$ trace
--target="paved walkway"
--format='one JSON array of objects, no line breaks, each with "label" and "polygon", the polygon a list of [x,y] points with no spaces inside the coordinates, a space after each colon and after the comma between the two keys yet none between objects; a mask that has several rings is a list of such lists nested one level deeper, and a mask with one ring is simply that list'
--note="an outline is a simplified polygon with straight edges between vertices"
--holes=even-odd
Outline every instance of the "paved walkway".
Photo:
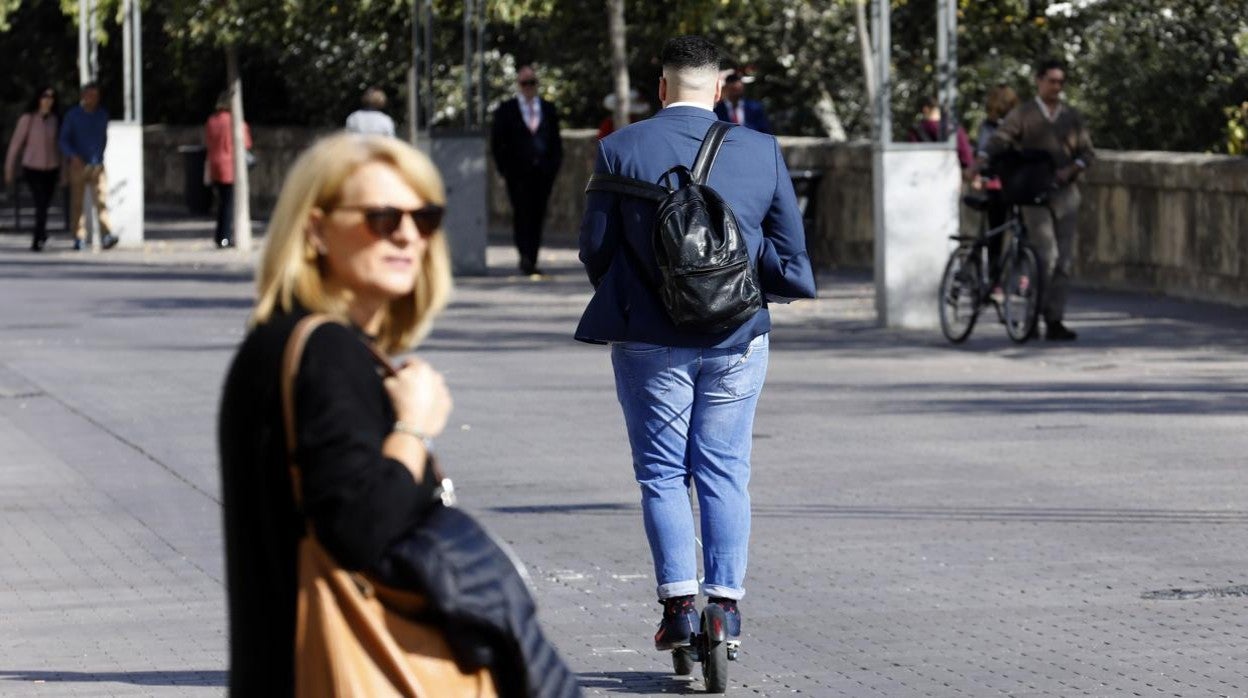
[{"label": "paved walkway", "polygon": [[[771,696],[1248,695],[1248,552],[1248,357],[1248,311],[1132,295],[1078,292],[1071,324],[1082,336],[1075,345],[1011,345],[997,325],[981,326],[965,348],[950,348],[938,334],[875,329],[868,278],[842,273],[823,277],[819,300],[777,309],[768,383],[758,413],[752,493],[756,511],[742,660],[732,666],[731,694]],[[214,426],[219,387],[251,303],[250,261],[235,251],[218,252],[188,231],[134,252],[30,254],[24,237],[0,236],[0,625],[0,695],[221,695],[225,679],[225,625]],[[606,351],[568,338],[589,292],[570,249],[551,252],[548,283],[509,276],[515,257],[501,246],[490,250],[491,276],[458,280],[457,297],[421,353],[446,373],[457,403],[450,430],[438,445],[469,506],[506,535],[532,570],[544,622],[592,695],[662,695],[697,692],[701,681],[674,679],[666,658],[648,647],[658,609]]]}]

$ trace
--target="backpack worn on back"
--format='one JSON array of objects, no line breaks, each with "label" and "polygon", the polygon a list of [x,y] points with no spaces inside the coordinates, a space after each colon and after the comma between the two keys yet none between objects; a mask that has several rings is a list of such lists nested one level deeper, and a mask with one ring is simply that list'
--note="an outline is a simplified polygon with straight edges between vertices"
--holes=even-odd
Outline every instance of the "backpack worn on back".
[{"label": "backpack worn on back", "polygon": [[[585,191],[601,191],[654,200],[658,203],[652,245],[660,276],[655,289],[672,322],[678,327],[712,333],[724,332],[742,324],[762,308],[762,295],[746,242],[730,207],[706,182],[725,134],[734,125],[717,121],[710,128],[702,143],[692,170],[680,164],[667,171],[659,180],[665,182],[674,174],[679,185],[675,189],[633,178],[609,174],[593,174]],[[644,269],[632,255],[639,274],[645,275]],[[621,240],[626,252],[633,253],[626,240]]]}]

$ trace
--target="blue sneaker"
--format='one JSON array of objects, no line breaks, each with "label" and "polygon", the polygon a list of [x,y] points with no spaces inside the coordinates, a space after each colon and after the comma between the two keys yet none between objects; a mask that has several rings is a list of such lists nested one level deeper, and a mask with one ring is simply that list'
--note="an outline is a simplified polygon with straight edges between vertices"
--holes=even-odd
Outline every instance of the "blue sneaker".
[{"label": "blue sneaker", "polygon": [[694,596],[690,595],[661,600],[664,606],[663,616],[654,639],[656,650],[669,650],[689,645],[693,634],[697,631],[700,621]]},{"label": "blue sneaker", "polygon": [[727,624],[726,632],[728,643],[739,644],[741,633],[741,616],[736,600],[729,599],[718,597],[714,597],[709,600],[709,603],[717,604],[724,610]]}]

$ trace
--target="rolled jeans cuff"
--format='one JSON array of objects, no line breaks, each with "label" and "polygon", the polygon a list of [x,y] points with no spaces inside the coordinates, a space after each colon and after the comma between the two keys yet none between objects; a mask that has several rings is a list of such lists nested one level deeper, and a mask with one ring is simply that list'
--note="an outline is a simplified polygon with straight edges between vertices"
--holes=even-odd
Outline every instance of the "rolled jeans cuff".
[{"label": "rolled jeans cuff", "polygon": [[708,599],[714,597],[735,600],[741,600],[745,594],[744,589],[738,588],[733,588],[716,585],[703,585],[702,592]]},{"label": "rolled jeans cuff", "polygon": [[695,580],[687,580],[659,585],[657,588],[657,597],[661,600],[683,596],[695,596],[698,592],[698,582]]}]

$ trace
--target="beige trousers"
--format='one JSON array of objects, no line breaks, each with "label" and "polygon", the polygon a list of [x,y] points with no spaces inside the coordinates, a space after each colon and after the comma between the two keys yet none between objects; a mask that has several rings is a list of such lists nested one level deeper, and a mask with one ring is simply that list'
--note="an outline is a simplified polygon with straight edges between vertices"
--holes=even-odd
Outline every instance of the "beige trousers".
[{"label": "beige trousers", "polygon": [[1044,306],[1041,313],[1046,322],[1063,321],[1073,266],[1073,258],[1078,222],[1078,213],[1081,197],[1077,184],[1070,184],[1057,190],[1050,199],[1053,216],[1044,207],[1023,207],[1024,220],[1029,230],[1029,240],[1041,257],[1041,263],[1045,271]]},{"label": "beige trousers", "polygon": [[87,229],[84,211],[84,199],[87,189],[91,190],[92,202],[97,212],[100,228],[100,235],[111,233],[106,199],[107,183],[103,165],[87,165],[71,162],[68,168],[68,176],[70,196],[70,225],[76,239],[85,241]]}]

